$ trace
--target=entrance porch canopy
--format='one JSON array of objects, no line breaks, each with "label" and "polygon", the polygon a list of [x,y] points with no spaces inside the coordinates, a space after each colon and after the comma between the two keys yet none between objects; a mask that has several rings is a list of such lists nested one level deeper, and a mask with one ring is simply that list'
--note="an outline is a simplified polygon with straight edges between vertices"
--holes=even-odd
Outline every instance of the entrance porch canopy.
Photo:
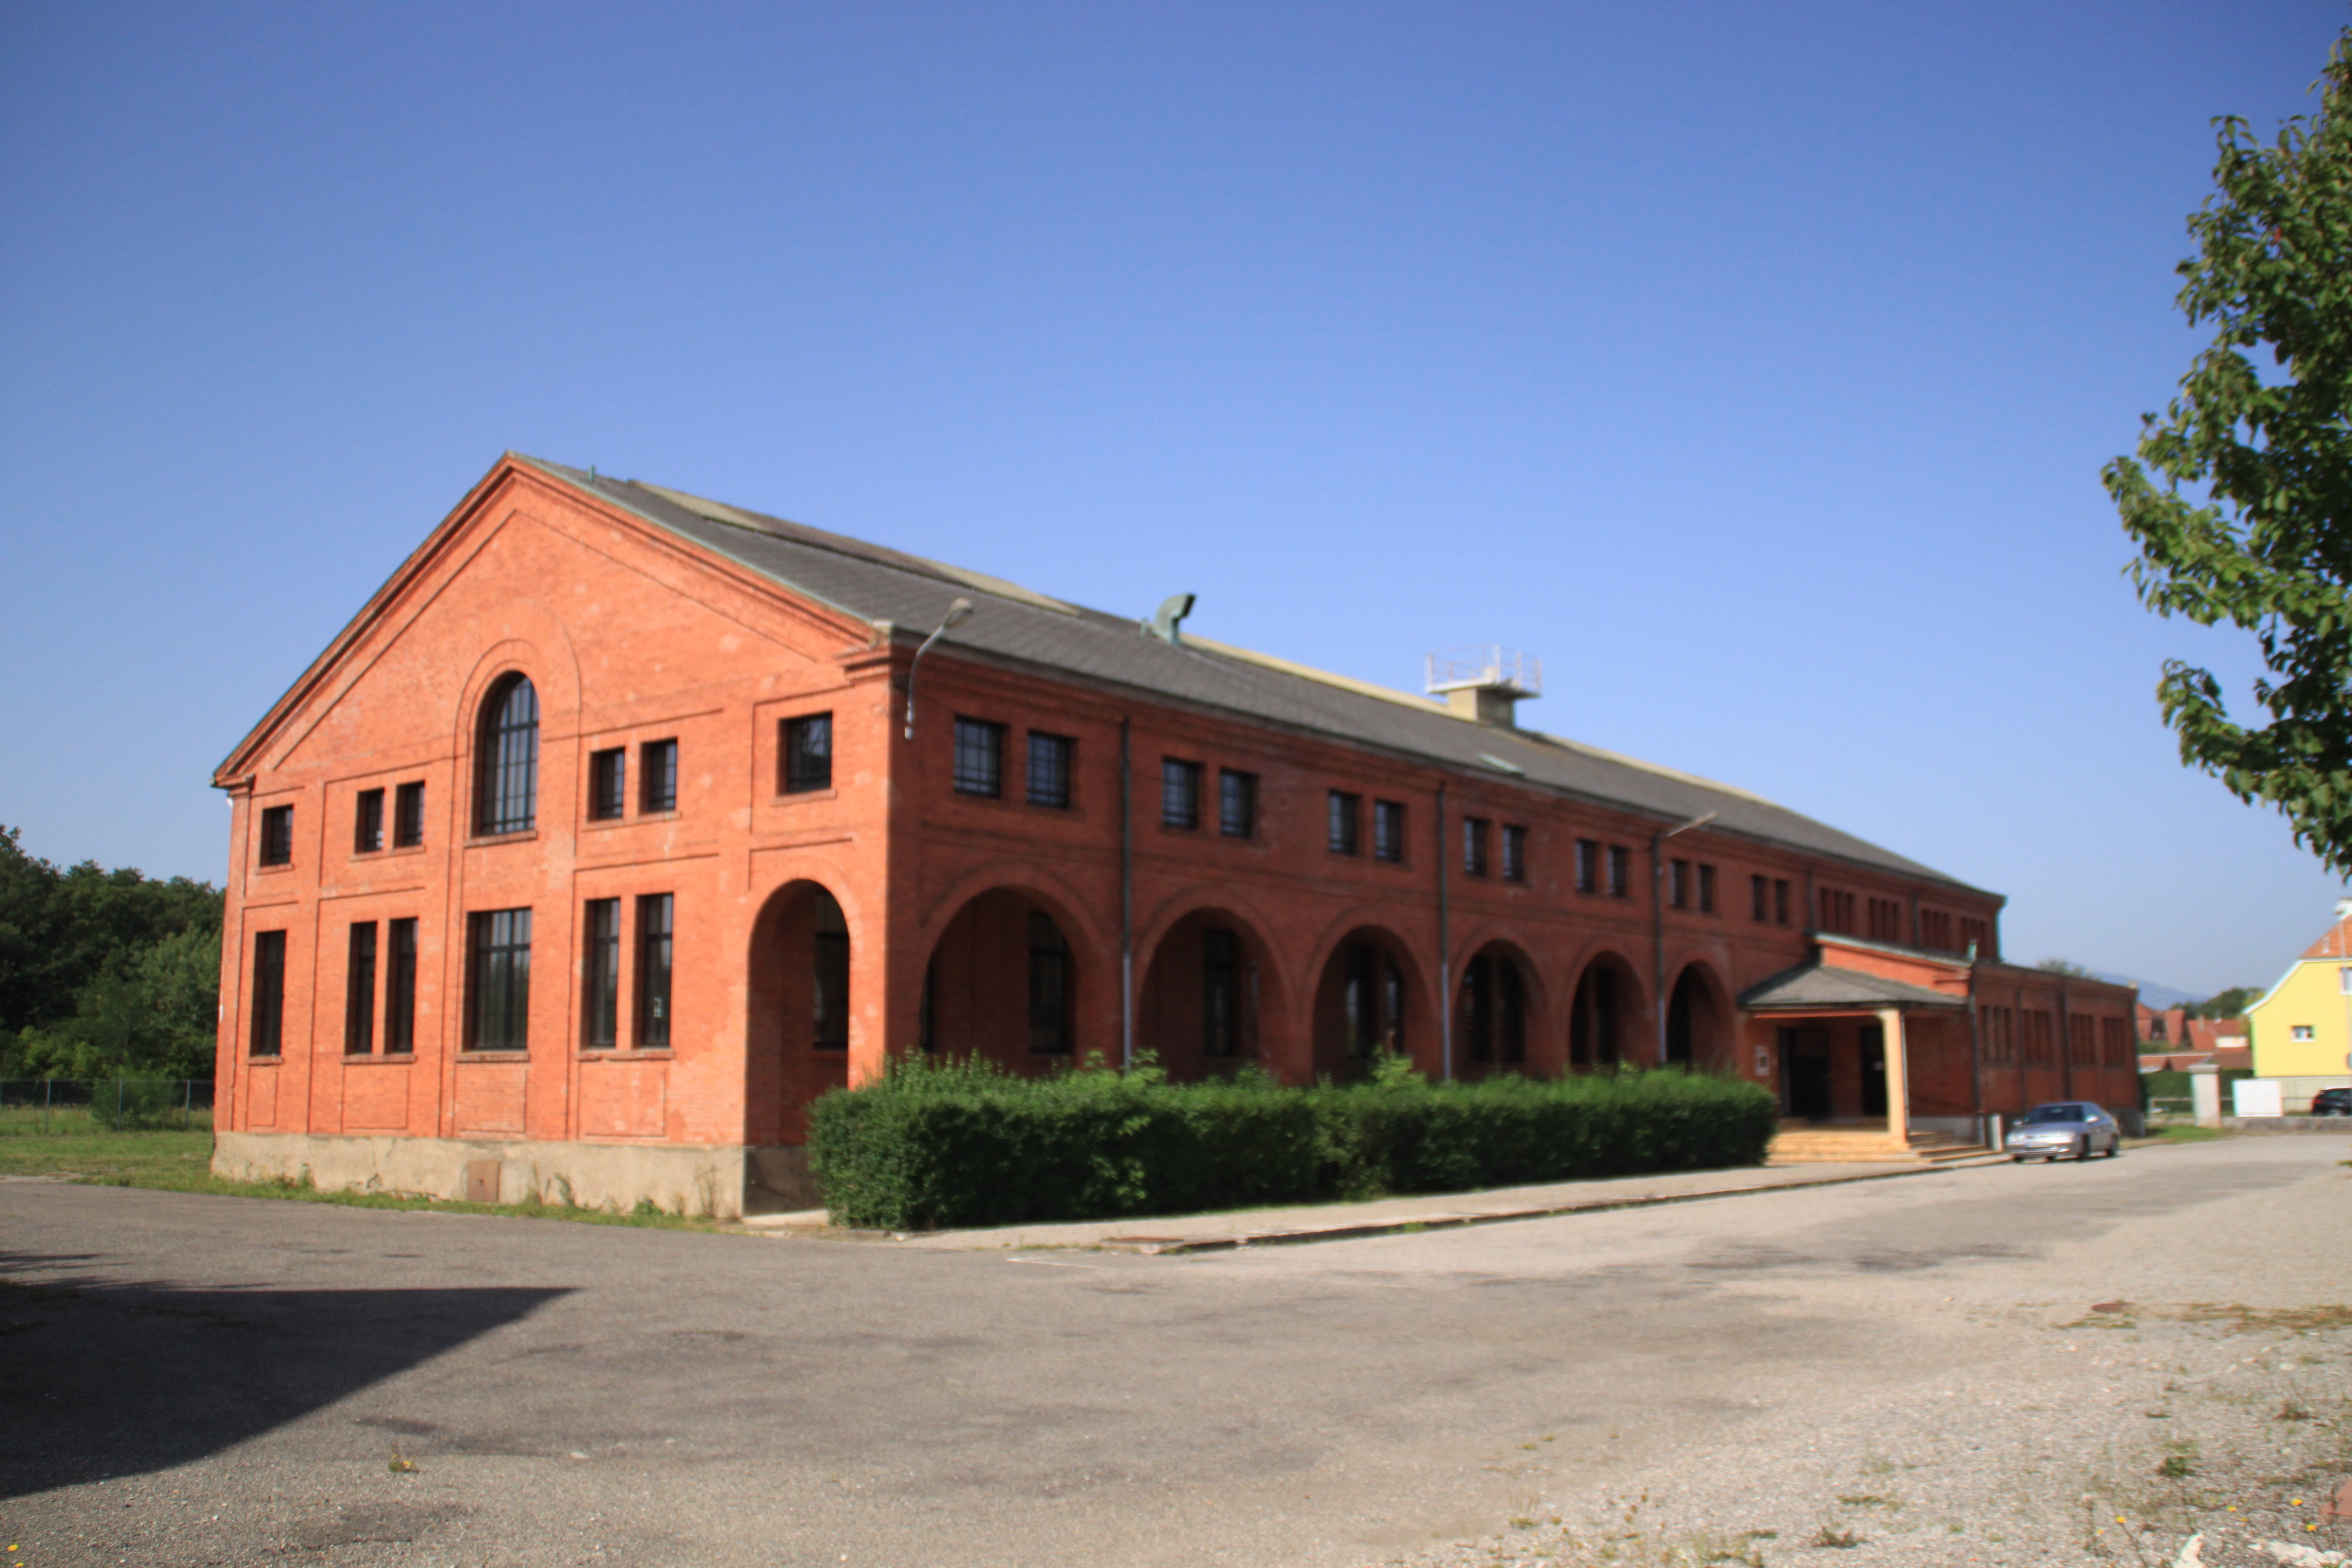
[{"label": "entrance porch canopy", "polygon": [[1888,1133],[1899,1143],[1908,1141],[1908,1072],[1903,1016],[1910,1011],[1965,1012],[1968,999],[1865,971],[1824,964],[1817,959],[1771,976],[1740,993],[1737,1005],[1749,1014],[1779,1017],[1868,1017],[1877,1020],[1883,1030]]}]

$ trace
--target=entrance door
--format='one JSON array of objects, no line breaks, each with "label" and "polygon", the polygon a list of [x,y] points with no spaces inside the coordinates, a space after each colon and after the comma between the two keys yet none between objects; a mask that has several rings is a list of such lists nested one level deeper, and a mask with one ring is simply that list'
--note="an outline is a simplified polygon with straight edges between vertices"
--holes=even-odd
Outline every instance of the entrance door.
[{"label": "entrance door", "polygon": [[1859,1032],[1862,1099],[1862,1114],[1866,1117],[1885,1117],[1888,1105],[1884,1036],[1883,1026],[1874,1023],[1861,1026]]},{"label": "entrance door", "polygon": [[1828,1032],[1819,1026],[1780,1029],[1780,1053],[1786,1068],[1787,1106],[1791,1115],[1819,1121],[1831,1116],[1831,1082]]}]

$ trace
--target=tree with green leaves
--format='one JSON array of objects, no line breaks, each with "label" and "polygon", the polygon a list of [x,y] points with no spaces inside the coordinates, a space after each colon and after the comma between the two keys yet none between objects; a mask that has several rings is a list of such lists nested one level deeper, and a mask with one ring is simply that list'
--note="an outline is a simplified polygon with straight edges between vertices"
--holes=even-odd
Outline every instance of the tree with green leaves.
[{"label": "tree with green leaves", "polygon": [[2185,763],[2215,775],[2238,799],[2279,809],[2299,842],[2339,874],[2352,875],[2352,413],[2352,31],[2338,39],[2318,84],[2319,111],[2291,119],[2265,144],[2237,116],[2217,119],[2216,192],[2189,221],[2198,252],[2177,268],[2186,282],[2177,300],[2191,325],[2214,329],[2163,415],[2146,415],[2137,457],[2113,460],[2102,476],[2140,553],[2129,571],[2146,607],[2208,626],[2226,623],[2254,634],[2267,670],[2252,689],[2259,722],[2240,724],[2231,717],[2217,678],[2181,660],[2167,661],[2156,693]]}]

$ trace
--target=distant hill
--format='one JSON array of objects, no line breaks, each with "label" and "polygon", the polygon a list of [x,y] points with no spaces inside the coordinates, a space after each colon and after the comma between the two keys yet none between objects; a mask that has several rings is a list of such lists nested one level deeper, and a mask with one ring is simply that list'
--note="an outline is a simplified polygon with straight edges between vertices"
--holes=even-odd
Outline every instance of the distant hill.
[{"label": "distant hill", "polygon": [[2136,985],[2139,989],[2139,999],[2143,1004],[2159,1010],[2188,1005],[2204,999],[2202,995],[2186,992],[2150,981],[2120,974],[2094,971],[2095,978],[2117,984]]}]

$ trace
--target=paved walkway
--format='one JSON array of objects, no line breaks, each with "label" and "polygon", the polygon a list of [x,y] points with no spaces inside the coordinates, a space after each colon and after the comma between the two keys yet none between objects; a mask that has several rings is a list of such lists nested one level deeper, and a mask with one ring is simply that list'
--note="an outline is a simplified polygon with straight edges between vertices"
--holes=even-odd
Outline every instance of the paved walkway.
[{"label": "paved walkway", "polygon": [[822,1210],[752,1217],[746,1228],[767,1233],[876,1239],[920,1249],[1086,1248],[1157,1255],[1354,1238],[1677,1202],[1750,1193],[1935,1173],[1936,1167],[1910,1162],[1773,1166],[1588,1180],[1460,1193],[1396,1197],[1358,1202],[912,1234],[834,1230]]}]

